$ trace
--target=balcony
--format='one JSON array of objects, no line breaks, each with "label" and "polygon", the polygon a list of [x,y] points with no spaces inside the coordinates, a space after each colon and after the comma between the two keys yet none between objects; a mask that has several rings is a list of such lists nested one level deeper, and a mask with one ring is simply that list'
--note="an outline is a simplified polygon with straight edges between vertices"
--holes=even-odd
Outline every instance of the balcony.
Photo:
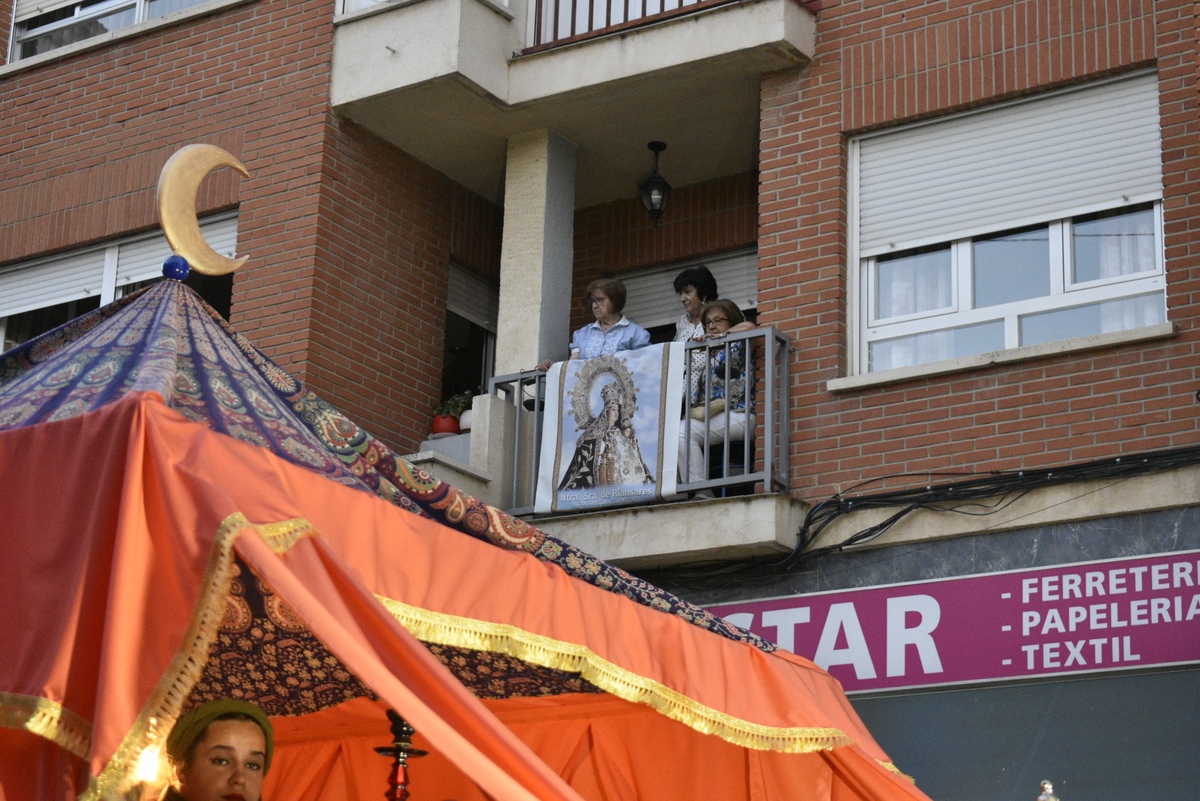
[{"label": "balcony", "polygon": [[577,206],[584,207],[633,195],[636,178],[649,167],[645,143],[659,138],[672,146],[664,167],[674,185],[685,185],[756,168],[759,84],[762,73],[805,64],[814,49],[815,24],[812,12],[794,0],[610,0],[513,0],[507,5],[491,0],[394,0],[377,4],[355,0],[360,7],[343,8],[336,18],[331,99],[336,111],[493,201],[501,202],[507,138],[539,128],[555,131],[578,146]]},{"label": "balcony", "polygon": [[[546,373],[534,371],[492,379],[490,395],[475,399],[475,430],[458,441],[427,442],[430,451],[411,457],[418,465],[471,493],[535,523],[544,530],[605,559],[630,568],[658,566],[702,559],[741,557],[790,551],[803,518],[804,504],[788,496],[787,396],[790,343],[784,334],[770,327],[730,336],[716,343],[689,343],[688,350],[708,356],[731,347],[747,347],[750,355],[746,376],[754,376],[748,389],[752,404],[747,436],[739,438],[728,433],[703,438],[700,455],[704,467],[698,480],[679,483],[677,498],[664,502],[534,517],[534,493],[538,475]],[[697,430],[709,431],[714,420],[707,414],[695,423]],[[667,435],[667,448],[677,442],[674,432]],[[687,464],[680,466],[681,475],[687,476]],[[685,359],[690,374],[692,358]]]}]

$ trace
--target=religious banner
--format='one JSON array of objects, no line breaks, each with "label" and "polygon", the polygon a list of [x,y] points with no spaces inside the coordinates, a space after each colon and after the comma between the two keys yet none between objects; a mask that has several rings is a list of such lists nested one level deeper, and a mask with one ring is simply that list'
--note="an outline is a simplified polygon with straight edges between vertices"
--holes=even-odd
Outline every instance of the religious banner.
[{"label": "religious banner", "polygon": [[553,364],[547,376],[547,393],[535,509],[539,513],[619,506],[662,499],[675,494],[677,481],[677,445],[682,407],[684,351],[683,343],[671,343],[584,360],[578,359]]},{"label": "religious banner", "polygon": [[1200,663],[1200,552],[1191,551],[813,594],[708,607],[710,611],[817,663],[840,681],[847,692],[962,683]]}]

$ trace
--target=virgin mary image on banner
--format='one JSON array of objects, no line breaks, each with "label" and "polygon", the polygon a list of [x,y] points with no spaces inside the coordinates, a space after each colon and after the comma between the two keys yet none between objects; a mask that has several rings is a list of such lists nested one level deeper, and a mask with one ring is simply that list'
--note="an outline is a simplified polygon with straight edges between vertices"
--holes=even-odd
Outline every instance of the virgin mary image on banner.
[{"label": "virgin mary image on banner", "polygon": [[681,379],[673,365],[683,364],[669,346],[656,346],[587,360],[574,360],[554,365],[548,376],[548,394],[536,510],[545,511],[606,507],[655,500],[675,493],[677,456],[673,447],[664,447],[663,432],[677,429]]},{"label": "virgin mary image on banner", "polygon": [[[603,408],[599,414],[591,418],[576,444],[575,453],[558,487],[560,491],[634,484],[654,485],[655,481],[642,459],[636,433],[632,426],[632,415],[636,410],[636,392],[626,374],[625,380],[605,384],[601,390]],[[583,409],[587,409],[586,398],[581,398]]]}]

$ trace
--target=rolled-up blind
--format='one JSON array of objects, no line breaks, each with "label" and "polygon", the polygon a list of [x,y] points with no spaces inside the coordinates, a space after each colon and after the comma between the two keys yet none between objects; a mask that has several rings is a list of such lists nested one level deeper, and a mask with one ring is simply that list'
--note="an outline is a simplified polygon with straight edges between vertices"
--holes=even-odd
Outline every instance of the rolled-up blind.
[{"label": "rolled-up blind", "polygon": [[496,332],[497,325],[499,292],[498,288],[461,266],[452,262],[449,269],[447,309],[492,333]]},{"label": "rolled-up blind", "polygon": [[[114,288],[161,276],[162,262],[172,251],[164,236],[160,233],[113,242],[108,244],[14,265],[0,271],[0,318],[97,295],[105,304],[114,299]],[[223,255],[231,255],[236,248],[237,215],[229,213],[204,219],[199,226],[211,248]]]},{"label": "rolled-up blind", "polygon": [[945,241],[1053,219],[1083,208],[1119,204],[1129,198],[1144,200],[1161,197],[1162,179],[1157,75],[1142,74],[893,131],[865,135],[853,141],[857,150],[858,253],[861,258],[908,247]]},{"label": "rolled-up blind", "polygon": [[75,5],[80,0],[16,0],[14,12],[14,20],[19,23],[36,16],[67,6]]},{"label": "rolled-up blind", "polygon": [[16,265],[0,272],[0,318],[20,313],[102,294],[102,284],[105,268],[106,248],[100,247],[71,253],[22,265]]},{"label": "rolled-up blind", "polygon": [[[163,261],[173,252],[165,237],[160,233],[154,236],[138,239],[120,244],[117,262],[116,287],[160,277]],[[200,222],[201,232],[211,248],[222,256],[233,256],[236,250],[237,230],[237,215],[224,215],[219,217],[208,218]]]}]

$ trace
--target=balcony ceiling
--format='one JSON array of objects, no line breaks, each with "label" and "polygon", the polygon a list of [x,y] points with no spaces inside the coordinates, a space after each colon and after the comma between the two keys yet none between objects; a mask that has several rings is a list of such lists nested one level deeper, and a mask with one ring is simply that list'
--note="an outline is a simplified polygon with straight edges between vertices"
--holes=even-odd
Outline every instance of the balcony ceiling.
[{"label": "balcony ceiling", "polygon": [[[406,85],[403,74],[384,79],[398,85],[357,89],[334,74],[334,101],[337,112],[494,202],[503,203],[506,140],[512,135],[545,127],[577,144],[576,206],[585,207],[636,196],[636,182],[653,164],[646,143],[657,139],[669,144],[661,159],[661,173],[676,187],[756,168],[758,155],[759,84],[763,73],[802,65],[812,52],[805,35],[791,37],[801,43],[753,30],[749,36],[728,36],[729,23],[747,7],[740,4],[655,26],[508,60],[506,81],[497,81],[489,74],[477,82],[463,66]],[[778,6],[784,15],[811,15],[791,0],[762,0],[758,8]],[[720,45],[695,47],[697,23],[710,27]],[[687,39],[691,47],[670,46]],[[363,48],[348,38],[344,45]]]}]

